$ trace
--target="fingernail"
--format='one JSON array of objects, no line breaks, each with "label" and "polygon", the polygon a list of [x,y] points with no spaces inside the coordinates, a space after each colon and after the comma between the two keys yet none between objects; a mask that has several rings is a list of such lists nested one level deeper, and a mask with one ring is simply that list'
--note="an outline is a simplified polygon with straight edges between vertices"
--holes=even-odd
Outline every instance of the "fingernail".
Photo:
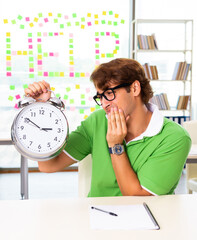
[{"label": "fingernail", "polygon": [[114,111],[117,111],[118,110],[117,107],[114,107]]}]

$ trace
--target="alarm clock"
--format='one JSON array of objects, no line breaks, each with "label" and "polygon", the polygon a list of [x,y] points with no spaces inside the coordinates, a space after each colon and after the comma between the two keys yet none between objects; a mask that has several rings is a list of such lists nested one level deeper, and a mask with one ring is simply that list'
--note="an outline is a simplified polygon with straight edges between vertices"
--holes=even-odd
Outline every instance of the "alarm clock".
[{"label": "alarm clock", "polygon": [[62,151],[66,144],[68,136],[69,130],[68,122],[66,117],[63,112],[65,108],[64,103],[59,99],[61,98],[52,97],[46,102],[36,102],[36,100],[30,97],[24,97],[26,98],[18,103],[18,107],[23,109],[16,115],[11,128],[11,137],[14,145],[20,154],[29,159],[40,161],[43,161],[51,159],[55,157]]}]

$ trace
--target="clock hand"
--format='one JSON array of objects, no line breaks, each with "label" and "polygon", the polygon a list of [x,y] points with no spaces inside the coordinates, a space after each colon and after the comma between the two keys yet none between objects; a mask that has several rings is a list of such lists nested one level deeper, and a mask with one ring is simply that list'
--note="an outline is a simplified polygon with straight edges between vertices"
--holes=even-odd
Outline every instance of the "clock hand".
[{"label": "clock hand", "polygon": [[41,130],[46,130],[44,131],[48,130],[52,130],[52,128],[41,128]]},{"label": "clock hand", "polygon": [[35,126],[41,130],[47,131],[47,129],[43,129],[36,124],[28,118],[25,118],[25,119],[27,122],[28,124],[30,122]]}]

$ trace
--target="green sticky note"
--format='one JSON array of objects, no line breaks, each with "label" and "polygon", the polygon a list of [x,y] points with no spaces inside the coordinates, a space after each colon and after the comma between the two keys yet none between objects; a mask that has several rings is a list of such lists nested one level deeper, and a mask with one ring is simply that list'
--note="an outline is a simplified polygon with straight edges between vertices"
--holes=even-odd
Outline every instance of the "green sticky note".
[{"label": "green sticky note", "polygon": [[79,109],[79,113],[82,114],[84,114],[84,109]]},{"label": "green sticky note", "polygon": [[8,98],[9,101],[13,101],[14,97],[10,96]]},{"label": "green sticky note", "polygon": [[109,15],[113,15],[113,11],[109,11]]},{"label": "green sticky note", "polygon": [[95,57],[96,59],[100,59],[99,55],[96,55]]},{"label": "green sticky note", "polygon": [[85,17],[81,18],[81,22],[85,22],[85,18],[83,18]]},{"label": "green sticky note", "polygon": [[73,61],[74,59],[74,57],[73,56],[69,56],[69,60]]},{"label": "green sticky note", "polygon": [[44,74],[42,72],[38,72],[38,76],[42,76]]},{"label": "green sticky note", "polygon": [[69,43],[73,43],[73,39],[69,39]]},{"label": "green sticky note", "polygon": [[7,72],[8,71],[11,71],[12,70],[11,67],[6,67]]},{"label": "green sticky note", "polygon": [[10,38],[6,38],[6,42],[11,42]]},{"label": "green sticky note", "polygon": [[48,53],[44,52],[43,55],[43,57],[48,57]]},{"label": "green sticky note", "polygon": [[20,29],[24,29],[24,25],[20,25]]},{"label": "green sticky note", "polygon": [[34,68],[34,63],[29,63],[29,68]]},{"label": "green sticky note", "polygon": [[125,22],[125,20],[121,19],[121,24],[124,24]]},{"label": "green sticky note", "polygon": [[116,46],[115,49],[118,50],[119,50],[119,46]]},{"label": "green sticky note", "polygon": [[54,77],[54,72],[49,72],[49,77]]},{"label": "green sticky note", "polygon": [[75,73],[75,77],[80,77],[80,73],[76,72]]},{"label": "green sticky note", "polygon": [[41,44],[37,44],[37,49],[43,48],[42,47],[42,45]]},{"label": "green sticky note", "polygon": [[10,90],[15,90],[15,85],[10,85]]},{"label": "green sticky note", "polygon": [[29,74],[29,78],[34,78],[34,74]]},{"label": "green sticky note", "polygon": [[86,101],[84,100],[82,100],[81,103],[81,105],[86,105]]},{"label": "green sticky note", "polygon": [[75,25],[78,26],[81,24],[79,22],[75,22]]},{"label": "green sticky note", "polygon": [[99,44],[97,42],[95,45],[95,48],[99,48]]},{"label": "green sticky note", "polygon": [[81,99],[85,99],[85,94],[81,94]]},{"label": "green sticky note", "polygon": [[112,25],[112,21],[108,21],[108,25]]},{"label": "green sticky note", "polygon": [[32,33],[28,33],[28,37],[32,37]]},{"label": "green sticky note", "polygon": [[107,22],[105,20],[101,20],[101,23],[104,24]]},{"label": "green sticky note", "polygon": [[76,15],[78,14],[74,13],[72,14],[73,18],[76,18],[78,16]]},{"label": "green sticky note", "polygon": [[72,49],[73,47],[73,45],[68,45],[70,46],[68,47]]},{"label": "green sticky note", "polygon": [[60,27],[61,29],[64,28],[64,24],[60,24]]},{"label": "green sticky note", "polygon": [[24,89],[28,88],[28,84],[24,84],[23,87]]},{"label": "green sticky note", "polygon": [[33,62],[34,60],[34,58],[33,57],[29,57],[29,62]]},{"label": "green sticky note", "polygon": [[11,50],[6,50],[6,54],[11,54]]},{"label": "green sticky note", "polygon": [[51,32],[49,32],[49,36],[53,36],[53,33]]},{"label": "green sticky note", "polygon": [[54,19],[54,23],[58,23],[58,19]]},{"label": "green sticky note", "polygon": [[16,20],[11,20],[12,24],[16,24]]},{"label": "green sticky note", "polygon": [[57,17],[61,18],[62,14],[58,13],[57,16]]},{"label": "green sticky note", "polygon": [[44,16],[42,15],[44,14],[40,13],[38,15],[40,18]]},{"label": "green sticky note", "polygon": [[57,98],[61,97],[59,93],[58,93],[56,94],[55,94]]},{"label": "green sticky note", "polygon": [[67,100],[68,99],[68,95],[64,95],[64,99]]},{"label": "green sticky note", "polygon": [[71,89],[72,88],[68,87],[66,89],[67,92],[71,91]]},{"label": "green sticky note", "polygon": [[70,99],[70,104],[74,104],[74,99]]},{"label": "green sticky note", "polygon": [[42,53],[42,49],[40,49],[42,48],[38,49],[38,53],[41,54]]},{"label": "green sticky note", "polygon": [[33,55],[33,51],[31,49],[29,52],[29,55]]},{"label": "green sticky note", "polygon": [[119,34],[115,34],[115,38],[119,38]]},{"label": "green sticky note", "polygon": [[71,22],[67,22],[67,25],[68,27],[71,26]]},{"label": "green sticky note", "polygon": [[22,18],[22,16],[20,15],[17,17],[20,21]]},{"label": "green sticky note", "polygon": [[95,32],[95,36],[99,36],[99,32]]},{"label": "green sticky note", "polygon": [[103,32],[100,33],[101,36],[105,36],[105,33]]},{"label": "green sticky note", "polygon": [[113,23],[115,27],[116,26],[119,24],[116,22]]},{"label": "green sticky note", "polygon": [[10,44],[6,44],[6,48],[8,49],[12,47],[11,46]]},{"label": "green sticky note", "polygon": [[59,77],[59,72],[55,72],[55,77]]},{"label": "green sticky note", "polygon": [[38,32],[37,35],[39,37],[41,37],[41,32]]}]

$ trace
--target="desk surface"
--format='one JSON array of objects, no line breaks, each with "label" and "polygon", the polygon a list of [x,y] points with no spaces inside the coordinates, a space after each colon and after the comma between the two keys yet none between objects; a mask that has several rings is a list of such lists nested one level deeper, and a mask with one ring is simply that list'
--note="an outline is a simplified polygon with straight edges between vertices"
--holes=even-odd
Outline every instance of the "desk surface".
[{"label": "desk surface", "polygon": [[[183,240],[188,239],[192,240],[197,238],[197,194],[191,195],[156,196],[146,197],[121,197],[99,198],[78,198],[74,199],[70,198],[65,199],[37,200],[0,201],[0,238],[3,240],[27,240],[51,240],[80,239],[95,240],[99,239],[107,240],[111,239],[115,240],[126,239],[132,240],[139,239],[149,239],[153,240],[172,239],[176,239]],[[88,207],[93,204],[116,205],[121,205],[138,204],[143,202],[147,203],[158,222],[161,228],[160,230],[91,230],[90,228]]]}]

